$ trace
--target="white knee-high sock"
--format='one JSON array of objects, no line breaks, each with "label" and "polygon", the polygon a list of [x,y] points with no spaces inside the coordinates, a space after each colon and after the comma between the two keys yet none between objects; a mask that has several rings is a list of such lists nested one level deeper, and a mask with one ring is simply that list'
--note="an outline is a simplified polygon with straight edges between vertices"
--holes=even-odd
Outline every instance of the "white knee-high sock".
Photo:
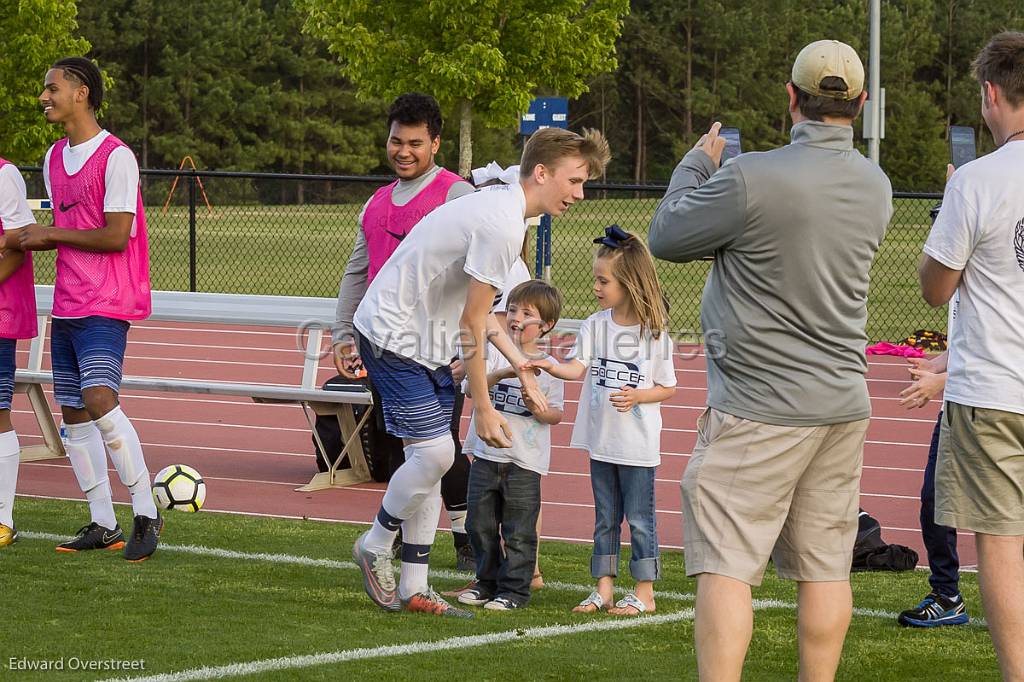
[{"label": "white knee-high sock", "polygon": [[[381,553],[390,551],[398,528],[396,521],[403,521],[411,517],[435,490],[443,476],[453,464],[455,447],[450,433],[432,439],[415,442],[404,447],[406,461],[392,476],[382,502],[381,509],[364,542],[365,548]],[[437,514],[435,510],[433,523],[437,524]]]},{"label": "white knee-high sock", "polygon": [[13,529],[13,508],[19,464],[20,446],[16,433],[12,430],[0,434],[0,523]]},{"label": "white knee-high sock", "polygon": [[109,412],[95,421],[101,434],[108,453],[121,480],[129,489],[132,497],[133,514],[156,519],[157,512],[152,493],[150,475],[144,459],[140,440],[134,428],[118,405]]},{"label": "white knee-high sock", "polygon": [[67,439],[66,450],[74,472],[81,488],[85,494],[89,504],[92,521],[105,528],[112,529],[116,527],[117,523],[112,503],[107,466],[107,457],[101,435],[92,421],[79,424],[66,424]]},{"label": "white knee-high sock", "polygon": [[448,512],[452,534],[466,534],[465,523],[467,515],[467,509],[462,509],[460,510],[449,510]]},{"label": "white knee-high sock", "polygon": [[428,564],[430,550],[435,537],[441,509],[443,505],[442,501],[440,483],[435,488],[422,501],[415,513],[402,523],[403,541],[401,570],[398,588],[399,598],[407,599],[416,594],[427,591],[429,586],[428,575]]}]

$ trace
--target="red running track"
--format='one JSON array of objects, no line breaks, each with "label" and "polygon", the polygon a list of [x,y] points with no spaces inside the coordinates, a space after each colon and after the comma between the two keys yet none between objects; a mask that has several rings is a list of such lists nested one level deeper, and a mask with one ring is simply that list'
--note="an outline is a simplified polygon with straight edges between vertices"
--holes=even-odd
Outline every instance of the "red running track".
[{"label": "red running track", "polygon": [[[385,485],[371,483],[340,490],[300,493],[294,489],[307,482],[316,469],[308,428],[300,406],[258,405],[241,398],[138,392],[124,392],[121,403],[142,438],[151,473],[171,463],[187,463],[201,471],[208,485],[207,510],[369,523],[378,507]],[[870,357],[868,379],[873,415],[866,442],[861,505],[882,522],[885,540],[913,546],[925,561],[918,520],[918,496],[938,402],[910,412],[898,405],[898,394],[909,382],[903,359]],[[301,376],[302,353],[293,333],[283,330],[157,322],[136,323],[130,331],[126,375],[297,384]],[[690,347],[681,347],[677,359],[678,389],[673,399],[663,405],[662,464],[658,471],[656,493],[660,543],[667,548],[683,546],[679,481],[695,441],[695,422],[706,400],[705,360]],[[543,482],[543,537],[588,542],[592,533],[593,509],[586,453],[567,447],[581,384],[574,382],[566,386],[565,420],[553,430],[552,472]],[[18,483],[18,494],[78,499],[82,497],[67,459],[23,464]],[[23,445],[42,441],[25,399],[15,396],[14,421]],[[972,535],[961,534],[960,558],[966,567],[977,563]],[[128,501],[128,494],[111,468],[115,500]],[[328,356],[320,362],[320,382],[335,374]],[[27,363],[27,343],[19,352],[19,367]],[[468,427],[468,416],[463,416],[463,432]]]}]

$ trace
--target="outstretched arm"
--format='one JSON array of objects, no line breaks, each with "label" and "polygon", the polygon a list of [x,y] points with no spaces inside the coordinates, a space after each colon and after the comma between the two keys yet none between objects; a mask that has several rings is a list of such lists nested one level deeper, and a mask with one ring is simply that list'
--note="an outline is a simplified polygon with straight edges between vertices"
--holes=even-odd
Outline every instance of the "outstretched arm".
[{"label": "outstretched arm", "polygon": [[[495,287],[475,279],[471,279],[460,323],[460,341],[470,395],[485,396],[488,392],[485,357],[488,332],[488,316],[496,291]],[[512,447],[511,432],[507,422],[488,400],[480,399],[474,405],[477,434],[488,445],[492,447],[505,448]]]}]

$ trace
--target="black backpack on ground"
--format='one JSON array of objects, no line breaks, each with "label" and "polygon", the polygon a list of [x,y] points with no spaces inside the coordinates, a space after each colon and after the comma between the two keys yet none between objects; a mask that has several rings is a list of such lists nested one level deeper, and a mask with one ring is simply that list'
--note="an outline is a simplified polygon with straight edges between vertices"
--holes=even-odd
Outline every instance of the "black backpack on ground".
[{"label": "black backpack on ground", "polygon": [[[383,427],[378,408],[376,418],[371,416],[361,430],[360,435],[363,449],[373,480],[379,482],[385,482],[390,479],[393,451],[397,446],[399,459],[405,456],[401,453],[402,441],[387,434]],[[315,421],[316,432],[327,453],[322,453],[315,438],[312,439],[319,471],[326,472],[331,464],[340,456],[343,446],[340,425],[334,416],[318,416]],[[339,375],[328,380],[323,386],[323,390],[343,390],[354,385],[370,388],[367,378],[351,380]],[[360,421],[368,407],[364,405],[352,405],[356,423]],[[346,454],[338,468],[342,469],[351,467]]]},{"label": "black backpack on ground", "polygon": [[860,509],[858,531],[853,553],[851,570],[855,572],[866,571],[898,571],[913,570],[916,566],[919,558],[917,552],[910,548],[901,545],[885,543],[881,535],[881,524],[866,511]]}]

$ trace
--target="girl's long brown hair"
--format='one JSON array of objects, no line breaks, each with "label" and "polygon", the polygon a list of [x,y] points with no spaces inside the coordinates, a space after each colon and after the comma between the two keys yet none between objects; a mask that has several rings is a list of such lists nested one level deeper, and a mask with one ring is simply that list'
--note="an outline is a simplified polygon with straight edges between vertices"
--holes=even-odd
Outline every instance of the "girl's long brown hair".
[{"label": "girl's long brown hair", "polygon": [[659,338],[662,331],[668,331],[668,315],[667,302],[663,294],[653,258],[646,244],[634,234],[628,232],[629,236],[617,249],[602,244],[597,251],[597,258],[610,259],[612,274],[624,287],[633,310],[640,319],[641,331],[649,330],[655,339]]}]

